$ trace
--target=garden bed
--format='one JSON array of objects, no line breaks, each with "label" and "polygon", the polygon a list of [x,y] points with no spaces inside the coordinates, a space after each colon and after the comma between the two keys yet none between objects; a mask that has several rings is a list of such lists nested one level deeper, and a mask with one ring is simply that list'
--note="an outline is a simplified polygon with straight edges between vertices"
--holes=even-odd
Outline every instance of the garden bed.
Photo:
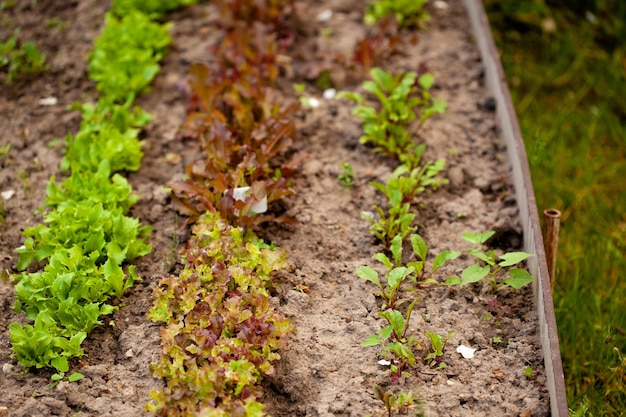
[{"label": "garden bed", "polygon": [[[295,217],[297,226],[271,225],[257,228],[258,235],[286,250],[289,268],[278,272],[272,302],[276,311],[290,318],[297,332],[288,337],[273,375],[263,380],[265,411],[274,416],[363,416],[384,408],[371,389],[375,384],[390,392],[410,391],[423,402],[424,415],[550,415],[550,402],[535,298],[531,287],[494,293],[489,283],[421,289],[409,329],[423,345],[416,355],[426,357],[430,344],[424,333],[452,334],[444,351],[445,369],[434,369],[423,361],[395,382],[377,357],[378,349],[360,344],[383,327],[377,313],[381,303],[374,295],[375,287],[354,274],[361,265],[377,266],[371,256],[382,249],[368,231],[369,226],[360,213],[385,204],[384,197],[368,183],[387,180],[396,163],[358,143],[362,128],[349,100],[323,99],[322,92],[307,81],[306,95],[320,101],[319,107],[301,109],[297,114],[296,150],[307,155],[294,182],[295,194],[270,207]],[[171,14],[173,43],[150,92],[137,99],[142,108],[155,116],[143,134],[145,155],[140,170],[127,176],[140,198],[131,214],[153,228],[151,253],[133,262],[141,279],[119,302],[121,307],[83,342],[87,356],[72,363],[72,369],[86,375],[81,381],[50,386],[51,371],[40,370],[23,375],[10,351],[8,324],[25,319],[10,309],[15,296],[12,282],[0,282],[2,304],[0,362],[4,365],[0,388],[4,395],[0,403],[12,416],[40,415],[127,416],[144,415],[150,391],[163,385],[151,377],[148,365],[160,356],[159,325],[146,319],[155,286],[172,272],[181,272],[177,254],[190,234],[180,222],[164,187],[183,176],[184,167],[196,160],[201,151],[195,142],[183,140],[177,132],[185,117],[187,98],[185,84],[189,63],[210,60],[206,47],[216,40],[216,28],[206,23],[216,16],[212,5],[196,5]],[[428,30],[403,35],[417,39],[383,64],[392,73],[426,70],[435,75],[434,97],[448,101],[446,112],[427,121],[417,134],[427,145],[425,160],[445,159],[447,184],[432,192],[418,195],[416,226],[432,252],[470,249],[461,233],[495,230],[490,246],[499,251],[521,250],[524,243],[523,227],[508,154],[497,124],[496,101],[485,85],[485,71],[464,6],[456,0],[441,8],[430,7]],[[48,177],[61,174],[62,145],[49,142],[79,128],[80,116],[65,109],[68,104],[97,97],[86,75],[86,54],[102,27],[105,5],[85,1],[65,3],[50,1],[47,5],[21,6],[10,12],[23,37],[39,44],[48,58],[49,70],[40,76],[2,89],[0,145],[12,144],[8,156],[1,161],[0,191],[14,190],[14,195],[5,202],[6,217],[1,227],[1,269],[9,274],[15,272],[17,257],[12,251],[24,242],[20,231],[42,221],[37,209],[45,198]],[[299,38],[288,54],[292,57],[277,85],[287,101],[294,98],[292,83],[306,81],[303,76],[315,70],[316,52],[330,50],[349,56],[356,41],[366,33],[361,2],[327,0],[298,9]],[[362,77],[336,71],[331,77],[341,90],[359,90]],[[347,161],[354,171],[355,184],[347,188],[336,179]],[[455,349],[462,344],[477,349],[474,359],[464,359]],[[40,24],[53,18],[66,23],[65,31]],[[59,100],[55,106],[42,106],[38,100],[52,95]],[[324,23],[316,18],[328,8],[334,12]],[[447,265],[449,274],[459,273],[458,266]],[[472,263],[467,257],[459,262],[463,267]]]}]

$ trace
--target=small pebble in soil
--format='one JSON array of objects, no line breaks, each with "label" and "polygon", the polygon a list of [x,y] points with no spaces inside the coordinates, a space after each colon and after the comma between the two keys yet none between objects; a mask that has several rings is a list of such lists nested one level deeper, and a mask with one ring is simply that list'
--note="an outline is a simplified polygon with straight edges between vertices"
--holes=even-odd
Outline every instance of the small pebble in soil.
[{"label": "small pebble in soil", "polygon": [[57,98],[52,96],[44,98],[43,98],[38,101],[38,104],[44,106],[53,106],[57,104],[58,102]]},{"label": "small pebble in soil", "polygon": [[333,11],[329,9],[325,9],[327,10],[324,10],[317,15],[317,20],[321,22],[325,22],[329,21],[332,17],[333,15]]}]

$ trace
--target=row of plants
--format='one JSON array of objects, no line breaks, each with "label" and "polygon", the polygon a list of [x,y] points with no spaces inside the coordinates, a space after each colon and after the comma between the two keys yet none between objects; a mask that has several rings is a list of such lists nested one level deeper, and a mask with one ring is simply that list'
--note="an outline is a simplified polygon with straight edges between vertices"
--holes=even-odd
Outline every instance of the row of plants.
[{"label": "row of plants", "polygon": [[[375,294],[382,301],[378,315],[385,323],[384,328],[363,342],[363,346],[378,346],[382,351],[377,354],[383,364],[388,365],[391,379],[396,381],[418,366],[418,352],[424,351],[423,343],[417,334],[410,334],[409,327],[412,312],[420,299],[415,292],[442,285],[467,285],[489,278],[493,292],[509,287],[518,289],[532,282],[533,278],[526,269],[514,267],[532,255],[524,252],[511,252],[498,255],[494,249],[485,249],[485,245],[495,232],[463,233],[464,240],[474,246],[463,254],[459,251],[444,251],[434,256],[429,256],[429,249],[423,238],[416,233],[417,198],[420,194],[436,190],[447,181],[439,176],[445,165],[445,160],[424,161],[423,157],[426,147],[419,133],[421,127],[426,120],[445,111],[446,103],[433,98],[430,92],[435,78],[429,73],[410,72],[394,75],[376,67],[370,70],[371,79],[362,83],[362,88],[378,101],[378,106],[371,106],[359,92],[341,92],[338,97],[352,100],[359,105],[352,111],[362,122],[363,133],[360,142],[400,163],[385,183],[371,182],[372,186],[384,195],[387,203],[385,207],[374,206],[372,212],[363,212],[362,216],[370,223],[370,232],[381,243],[383,251],[375,254],[373,258],[381,263],[384,270],[382,275],[369,265],[356,268],[356,274],[361,278],[374,284],[377,289]],[[455,332],[449,332],[446,336],[426,331],[425,335],[431,346],[421,357],[424,364],[440,369],[446,367],[443,350],[447,341]],[[386,414],[417,406],[418,401],[410,391],[394,394],[376,386],[374,390],[376,397],[383,402]],[[451,268],[442,268],[447,262],[468,256],[476,260],[472,265],[462,268],[459,275],[453,274],[443,278],[441,273]],[[415,26],[425,18],[422,6],[405,15],[396,15],[397,23],[410,22]],[[370,6],[366,14],[367,19],[373,20],[383,8],[382,3],[376,7]],[[408,253],[402,248],[408,239],[412,250]]]},{"label": "row of plants", "polygon": [[193,223],[192,236],[182,253],[183,271],[162,280],[155,290],[149,317],[156,322],[164,323],[161,332],[162,355],[151,367],[153,377],[165,380],[165,388],[151,392],[153,400],[146,408],[157,416],[261,416],[265,407],[261,402],[260,380],[271,373],[283,338],[294,330],[289,321],[271,308],[269,301],[272,273],[287,266],[284,252],[256,236],[250,227],[267,222],[291,222],[291,218],[266,211],[273,202],[293,193],[288,180],[295,172],[299,159],[291,150],[296,133],[292,115],[298,108],[297,103],[280,104],[272,98],[271,90],[279,71],[277,56],[289,45],[281,33],[292,9],[292,1],[253,2],[238,0],[216,0],[214,4],[220,12],[219,39],[210,49],[209,64],[193,64],[188,72],[191,95],[186,119],[181,127],[182,135],[198,140],[203,152],[200,159],[187,167],[185,179],[171,183],[173,203]]},{"label": "row of plants", "polygon": [[[46,263],[38,272],[25,272],[14,275],[16,295],[14,310],[26,313],[26,319],[33,324],[11,323],[10,338],[14,355],[24,368],[54,368],[53,381],[60,381],[70,369],[70,359],[84,356],[82,344],[89,332],[102,323],[102,316],[109,315],[117,309],[110,299],[120,297],[138,278],[132,265],[124,268],[124,264],[150,252],[151,247],[147,242],[151,229],[126,214],[138,199],[121,173],[138,170],[142,156],[139,131],[152,117],[133,103],[136,95],[146,90],[159,69],[159,63],[170,42],[169,25],[157,21],[167,9],[190,2],[174,0],[169,2],[115,1],[106,16],[106,24],[89,57],[88,73],[100,95],[96,104],[77,103],[70,108],[82,111],[82,120],[79,133],[66,135],[66,148],[60,169],[70,172],[60,184],[54,176],[49,180],[43,211],[44,223],[24,229],[25,244],[16,250],[19,255],[17,269],[22,271],[32,264]],[[68,377],[71,382],[83,377],[77,371]]]},{"label": "row of plants", "polygon": [[[295,172],[301,158],[290,150],[296,132],[291,116],[298,108],[296,102],[280,105],[268,94],[280,71],[279,57],[296,37],[289,26],[288,17],[294,7],[290,1],[248,2],[240,0],[221,0],[213,3],[219,10],[221,35],[215,46],[209,48],[212,61],[208,64],[193,64],[189,71],[189,83],[192,94],[186,119],[181,128],[183,135],[199,140],[204,152],[203,158],[186,167],[185,179],[171,184],[172,199],[179,212],[196,224],[182,256],[184,268],[179,276],[171,276],[161,281],[154,293],[154,304],[149,314],[153,321],[166,323],[161,332],[163,356],[151,366],[154,377],[165,379],[166,388],[152,392],[153,402],[147,408],[157,415],[261,415],[264,406],[257,401],[260,391],[258,385],[262,377],[272,372],[271,361],[276,360],[280,339],[293,330],[285,319],[268,308],[268,292],[271,272],[285,266],[284,254],[256,237],[250,228],[268,221],[293,222],[288,216],[265,212],[266,205],[293,193],[288,180]],[[383,56],[384,44],[379,42],[386,24],[374,37],[366,36],[358,45],[349,63],[333,62],[329,68],[337,64],[367,68]]]}]

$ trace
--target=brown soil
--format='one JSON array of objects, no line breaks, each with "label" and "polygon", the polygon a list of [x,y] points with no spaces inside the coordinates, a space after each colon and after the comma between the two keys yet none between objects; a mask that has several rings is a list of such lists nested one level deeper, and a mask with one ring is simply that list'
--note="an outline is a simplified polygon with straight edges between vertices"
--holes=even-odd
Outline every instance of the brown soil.
[{"label": "brown soil", "polygon": [[[298,116],[299,148],[309,154],[295,183],[297,193],[280,204],[300,222],[296,228],[269,226],[257,232],[286,250],[292,269],[277,276],[276,309],[290,317],[298,332],[288,340],[275,374],[264,382],[268,414],[276,416],[365,416],[383,408],[371,389],[375,383],[392,392],[411,391],[423,400],[426,416],[542,416],[550,414],[536,313],[530,288],[493,294],[488,285],[424,290],[412,316],[411,329],[424,344],[423,357],[429,345],[424,332],[455,333],[445,349],[445,370],[433,370],[421,361],[411,375],[395,383],[378,363],[377,349],[360,347],[361,342],[382,327],[372,286],[355,276],[354,269],[362,264],[377,267],[371,256],[380,249],[359,214],[384,200],[368,183],[386,179],[394,164],[358,143],[361,130],[348,102],[324,99],[312,86],[307,92],[320,98],[320,107],[302,110]],[[4,365],[0,383],[0,415],[25,416],[141,416],[151,390],[162,385],[150,376],[149,363],[160,355],[158,326],[146,319],[154,286],[164,276],[179,269],[175,254],[189,232],[177,226],[177,216],[163,187],[183,174],[184,167],[198,156],[198,148],[177,138],[177,130],[185,115],[184,81],[189,63],[208,59],[206,48],[215,29],[206,23],[215,12],[210,5],[199,5],[171,14],[173,44],[151,91],[137,102],[156,117],[146,130],[143,166],[128,178],[141,198],[131,213],[154,228],[151,254],[135,262],[142,280],[119,301],[121,308],[85,341],[86,357],[71,367],[87,376],[76,383],[63,382],[51,389],[49,371],[41,370],[25,374],[10,353],[8,323],[25,319],[11,310],[15,295],[11,280],[0,280],[0,364]],[[436,78],[435,96],[449,101],[446,114],[429,120],[418,134],[428,145],[426,159],[446,158],[448,185],[431,194],[420,196],[419,231],[435,254],[444,249],[466,249],[461,232],[496,230],[493,246],[504,251],[520,247],[522,237],[505,149],[501,146],[490,98],[484,88],[482,66],[461,1],[451,0],[447,9],[431,10],[432,20],[415,45],[405,48],[406,55],[389,59],[384,66],[396,73],[426,65]],[[5,202],[6,218],[0,226],[0,269],[6,277],[15,272],[17,257],[12,250],[22,244],[21,230],[42,222],[40,210],[49,176],[64,177],[58,168],[64,147],[51,141],[79,129],[80,115],[65,108],[76,100],[95,100],[93,84],[86,78],[86,56],[101,28],[107,2],[44,0],[23,3],[3,13],[0,39],[6,39],[18,25],[21,39],[34,41],[47,54],[49,69],[44,74],[8,86],[0,85],[0,146],[12,144],[8,156],[1,160],[0,190],[16,192]],[[315,45],[348,52],[366,30],[361,22],[362,3],[355,0],[326,0],[314,2],[302,10],[302,51]],[[353,166],[357,183],[347,191],[337,181],[342,161]],[[512,312],[485,321],[486,305],[495,298]],[[455,350],[461,343],[478,349],[473,359],[464,359]],[[327,8],[335,12],[328,23],[317,22],[315,16]],[[54,17],[66,24],[66,29],[50,28],[45,23]],[[55,106],[43,106],[37,101],[50,95],[59,99]],[[319,34],[321,27],[332,27],[330,42]],[[294,79],[282,79],[287,94]],[[523,374],[528,365],[532,366],[532,378]],[[342,89],[358,89],[358,85],[344,85]]]}]

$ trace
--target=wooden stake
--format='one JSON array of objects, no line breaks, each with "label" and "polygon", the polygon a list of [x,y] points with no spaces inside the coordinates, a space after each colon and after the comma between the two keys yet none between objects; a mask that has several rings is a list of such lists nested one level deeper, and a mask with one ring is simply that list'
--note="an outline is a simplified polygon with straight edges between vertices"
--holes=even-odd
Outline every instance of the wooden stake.
[{"label": "wooden stake", "polygon": [[543,229],[542,231],[548,269],[550,276],[551,287],[553,287],[556,273],[556,262],[558,246],[558,241],[560,225],[560,221],[561,211],[554,209],[547,209],[543,211]]}]

